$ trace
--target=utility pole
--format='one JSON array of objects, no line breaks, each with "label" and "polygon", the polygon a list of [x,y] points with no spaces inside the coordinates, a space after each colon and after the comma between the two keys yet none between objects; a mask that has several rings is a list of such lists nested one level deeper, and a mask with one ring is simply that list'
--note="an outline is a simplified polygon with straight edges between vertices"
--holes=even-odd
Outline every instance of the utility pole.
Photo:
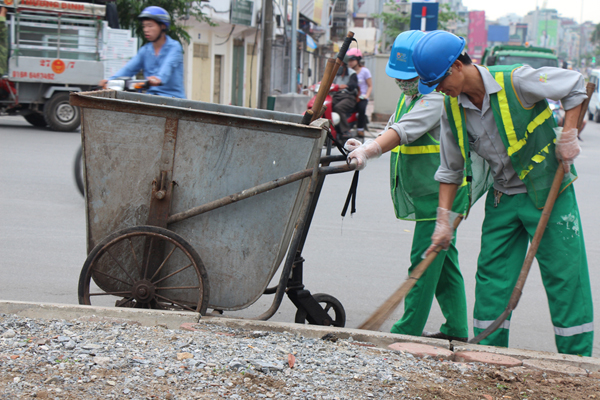
[{"label": "utility pole", "polygon": [[298,82],[297,73],[297,39],[298,19],[298,15],[297,4],[298,0],[292,0],[292,12],[291,35],[291,50],[290,69],[291,73],[290,78],[290,93],[297,93],[297,80]]},{"label": "utility pole", "polygon": [[261,63],[262,65],[261,82],[260,105],[260,109],[266,109],[268,97],[270,93],[271,83],[272,46],[273,30],[273,2],[270,0],[264,2],[263,20],[262,23],[263,28],[262,37],[262,59]]}]

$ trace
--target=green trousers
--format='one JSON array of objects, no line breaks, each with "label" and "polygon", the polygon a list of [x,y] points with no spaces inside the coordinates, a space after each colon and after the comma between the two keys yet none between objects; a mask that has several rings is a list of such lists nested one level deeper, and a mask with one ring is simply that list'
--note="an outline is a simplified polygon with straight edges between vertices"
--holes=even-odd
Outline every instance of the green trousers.
[{"label": "green trousers", "polygon": [[[459,337],[468,337],[468,326],[466,300],[464,282],[458,263],[458,254],[454,239],[448,250],[440,253],[413,287],[405,299],[405,310],[402,318],[392,326],[391,332],[416,336],[421,336],[429,315],[434,295],[438,302],[446,321],[439,330],[447,335]],[[435,228],[435,221],[420,221],[416,223],[411,252],[411,265],[409,273],[422,261],[422,256],[431,243],[431,237]]]},{"label": "green trousers", "polygon": [[[575,354],[591,356],[593,343],[593,307],[587,262],[582,228],[574,190],[572,184],[558,196],[536,255],[549,304],[552,322],[554,326],[556,347],[560,353]],[[541,213],[526,194],[502,195],[496,207],[493,188],[487,196],[476,280],[476,299],[474,309],[474,334],[478,334],[490,325],[505,309],[518,278],[527,251],[528,243],[534,235]],[[508,347],[510,316],[502,326],[480,344]]]}]

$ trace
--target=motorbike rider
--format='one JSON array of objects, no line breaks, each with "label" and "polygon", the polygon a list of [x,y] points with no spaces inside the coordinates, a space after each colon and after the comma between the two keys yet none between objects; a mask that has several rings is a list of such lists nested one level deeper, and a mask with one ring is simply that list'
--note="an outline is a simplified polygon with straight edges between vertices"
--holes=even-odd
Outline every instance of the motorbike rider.
[{"label": "motorbike rider", "polygon": [[[418,76],[412,61],[412,53],[417,43],[425,34],[415,30],[403,32],[395,39],[385,72],[393,79],[402,92],[395,112],[391,117],[384,132],[376,140],[368,140],[362,146],[358,140],[351,139],[346,142],[346,149],[353,150],[347,157],[358,164],[358,169],[364,169],[368,159],[378,158],[383,152],[391,151],[390,180],[392,198],[397,219],[416,221],[410,257],[411,263],[409,274],[422,260],[422,256],[431,243],[430,238],[434,231],[439,185],[433,178],[440,163],[439,152],[440,118],[443,108],[444,96],[439,93],[421,95],[418,90]],[[464,282],[458,263],[458,252],[453,239],[447,252],[440,253],[416,283],[405,299],[405,310],[401,319],[393,325],[391,332],[395,333],[466,341],[468,336],[467,309]],[[436,333],[423,332],[435,295],[446,321]],[[453,208],[460,211],[467,205],[467,190],[460,190]]]},{"label": "motorbike rider", "polygon": [[360,138],[364,138],[364,132],[366,125],[367,116],[366,115],[366,111],[369,99],[371,95],[372,87],[372,76],[370,71],[362,63],[362,52],[357,48],[353,48],[348,51],[346,55],[348,58],[348,67],[352,68],[356,73],[359,87],[359,99],[354,110],[358,112],[357,131],[357,136]]},{"label": "motorbike rider", "polygon": [[333,83],[339,86],[339,90],[332,93],[332,111],[339,114],[340,118],[338,138],[342,140],[348,139],[350,135],[349,133],[350,127],[347,121],[347,113],[351,113],[355,108],[357,103],[358,85],[358,81],[356,72],[347,66],[348,58],[347,55],[344,59],[344,63],[339,68]]},{"label": "motorbike rider", "polygon": [[[148,80],[150,87],[146,93],[179,98],[186,98],[183,83],[183,54],[181,44],[167,35],[171,20],[169,13],[161,7],[151,6],[144,9],[138,18],[142,23],[144,35],[148,43],[141,47],[138,53],[120,70],[108,80],[123,77],[131,77],[143,70],[144,78]],[[98,84],[104,87],[107,80],[103,80]]]}]

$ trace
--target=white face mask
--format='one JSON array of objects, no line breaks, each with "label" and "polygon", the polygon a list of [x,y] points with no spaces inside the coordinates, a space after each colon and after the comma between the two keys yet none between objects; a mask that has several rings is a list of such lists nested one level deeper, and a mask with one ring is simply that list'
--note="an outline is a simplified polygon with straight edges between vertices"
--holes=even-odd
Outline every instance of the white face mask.
[{"label": "white face mask", "polygon": [[413,81],[395,80],[396,83],[402,92],[407,96],[414,96],[418,94],[419,92],[418,88],[418,84],[419,80],[417,79]]}]

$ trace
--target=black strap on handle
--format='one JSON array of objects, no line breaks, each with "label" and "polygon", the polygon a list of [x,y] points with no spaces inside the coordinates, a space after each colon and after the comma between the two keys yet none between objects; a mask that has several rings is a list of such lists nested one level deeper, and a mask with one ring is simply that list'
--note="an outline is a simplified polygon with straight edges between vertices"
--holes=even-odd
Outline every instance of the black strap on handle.
[{"label": "black strap on handle", "polygon": [[347,155],[350,153],[344,147],[344,143],[341,142],[333,138],[333,135],[332,135],[330,130],[328,128],[327,133],[327,134],[333,145],[339,150],[341,154],[347,157]]},{"label": "black strap on handle", "polygon": [[350,201],[352,202],[351,215],[356,212],[356,197],[359,174],[359,171],[355,171],[349,191],[342,211],[341,216],[345,218]]}]

